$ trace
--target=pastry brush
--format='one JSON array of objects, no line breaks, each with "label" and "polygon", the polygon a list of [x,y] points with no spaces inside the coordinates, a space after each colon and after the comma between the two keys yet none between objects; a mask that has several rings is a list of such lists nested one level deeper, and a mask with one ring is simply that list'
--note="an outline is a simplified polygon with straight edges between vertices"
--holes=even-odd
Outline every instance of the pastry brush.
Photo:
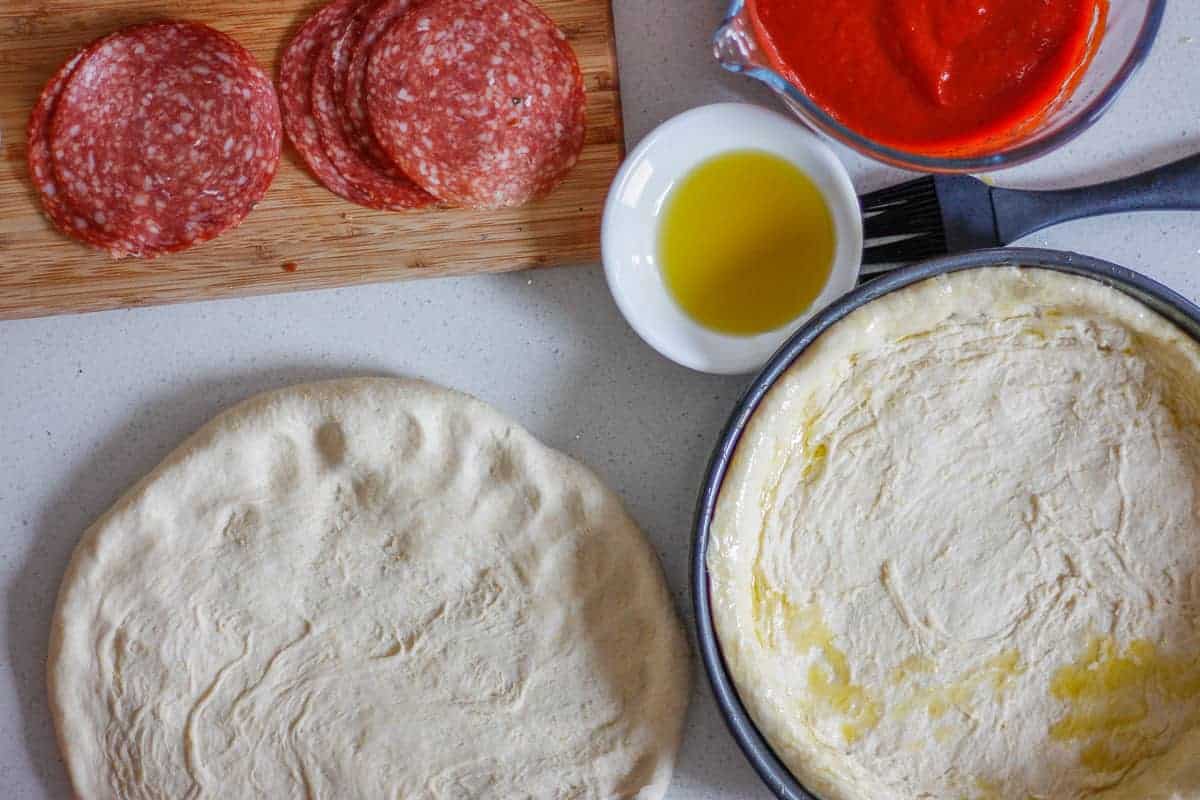
[{"label": "pastry brush", "polygon": [[[864,220],[864,266],[905,263],[963,251],[1007,245],[1022,237],[1052,225],[1074,219],[1130,211],[1161,210],[1200,210],[1200,154],[1137,175],[1106,183],[1057,191],[1029,191],[1000,188],[966,175],[932,175],[860,196]],[[863,269],[864,275],[886,270]]]}]

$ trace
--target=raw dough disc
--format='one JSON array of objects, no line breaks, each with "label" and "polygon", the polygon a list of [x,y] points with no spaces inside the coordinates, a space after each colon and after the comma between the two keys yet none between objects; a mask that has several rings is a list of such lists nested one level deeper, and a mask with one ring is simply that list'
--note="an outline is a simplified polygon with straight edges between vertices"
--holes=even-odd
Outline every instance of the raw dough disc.
[{"label": "raw dough disc", "polygon": [[593,474],[473,398],[418,382],[368,378],[301,386],[255,398],[224,414],[196,433],[87,532],[67,572],[54,622],[49,667],[52,706],[67,766],[80,797],[101,798],[660,798],[669,782],[685,709],[688,679],[686,645],[654,553],[618,501]]}]

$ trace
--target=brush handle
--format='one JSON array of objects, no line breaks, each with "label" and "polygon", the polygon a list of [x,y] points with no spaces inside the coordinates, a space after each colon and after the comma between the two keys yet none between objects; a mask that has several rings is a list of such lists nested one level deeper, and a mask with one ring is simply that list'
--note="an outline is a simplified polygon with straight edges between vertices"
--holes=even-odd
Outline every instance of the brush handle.
[{"label": "brush handle", "polygon": [[993,188],[991,192],[999,237],[1002,243],[1007,245],[1020,238],[1054,224],[1071,220],[1120,212],[1158,210],[1200,210],[1200,155],[1195,155],[1150,171],[1116,181],[1061,191],[1028,191]]}]

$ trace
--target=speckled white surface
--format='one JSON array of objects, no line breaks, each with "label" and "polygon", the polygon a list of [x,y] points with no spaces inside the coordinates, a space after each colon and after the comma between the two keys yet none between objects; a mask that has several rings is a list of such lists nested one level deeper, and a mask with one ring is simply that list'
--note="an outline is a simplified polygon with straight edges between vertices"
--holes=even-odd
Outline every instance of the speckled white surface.
[{"label": "speckled white surface", "polygon": [[[663,557],[678,605],[690,624],[686,562],[694,496],[710,447],[745,381],[692,374],[659,358],[630,331],[616,311],[597,266],[516,275],[436,281],[0,324],[0,730],[0,795],[11,800],[70,796],[46,709],[43,668],[52,604],[69,555],[82,530],[186,435],[221,409],[257,391],[305,380],[369,373],[416,375],[472,392],[520,420],[542,439],[592,465],[621,493]],[[1104,120],[1059,155],[1000,177],[1007,184],[1050,186],[1125,175],[1200,150],[1200,3],[1170,2],[1166,25],[1150,62]],[[771,103],[770,97],[711,63],[706,42],[724,10],[721,0],[615,0],[627,131],[631,144],[672,114],[706,102],[741,99]],[[1026,244],[1079,250],[1146,272],[1200,301],[1200,215],[1152,214],[1072,223],[1031,238]],[[768,798],[727,735],[697,666],[695,695],[671,800]],[[887,170],[847,157],[859,189],[872,189],[897,178]]]}]

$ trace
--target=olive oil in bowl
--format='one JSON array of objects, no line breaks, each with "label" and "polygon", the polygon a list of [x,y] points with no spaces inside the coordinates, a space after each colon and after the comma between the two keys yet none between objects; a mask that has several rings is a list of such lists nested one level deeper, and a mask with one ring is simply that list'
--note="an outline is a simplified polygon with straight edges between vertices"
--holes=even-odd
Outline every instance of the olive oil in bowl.
[{"label": "olive oil in bowl", "polygon": [[805,173],[783,158],[761,150],[735,150],[712,157],[683,177],[666,198],[660,223],[658,259],[667,287],[677,304],[698,324],[720,333],[747,336],[765,333],[782,327],[810,309],[828,283],[835,259],[836,241],[834,221],[821,191]]}]

